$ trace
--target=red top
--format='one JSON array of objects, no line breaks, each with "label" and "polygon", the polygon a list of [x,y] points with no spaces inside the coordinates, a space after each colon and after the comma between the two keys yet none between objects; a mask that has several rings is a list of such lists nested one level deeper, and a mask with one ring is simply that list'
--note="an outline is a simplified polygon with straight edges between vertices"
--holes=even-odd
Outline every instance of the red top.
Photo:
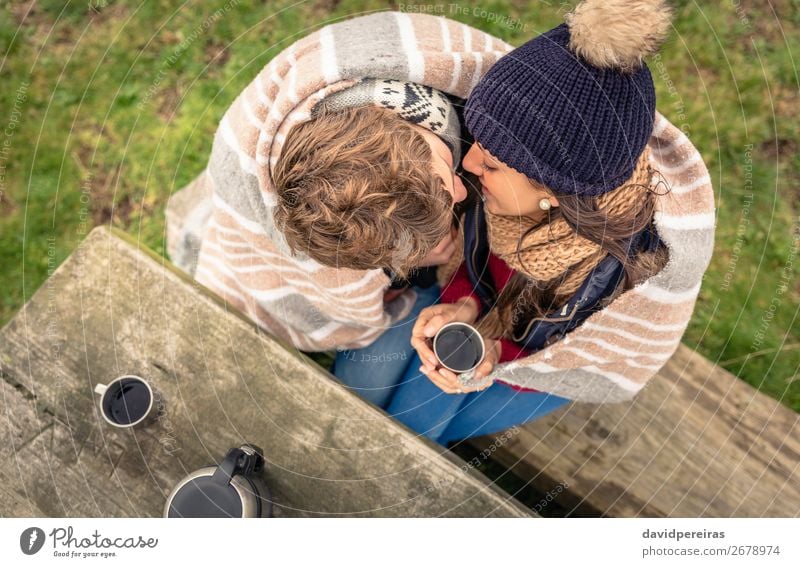
[{"label": "red top", "polygon": [[[462,263],[441,294],[441,303],[454,303],[467,296],[474,298],[480,306],[481,304],[480,298],[476,293],[468,276],[465,263]],[[489,257],[489,271],[494,281],[498,287],[498,291],[505,287],[515,272],[503,260],[490,252]],[[501,350],[499,362],[505,362],[528,356],[530,352],[509,339],[500,338]],[[503,383],[515,390],[523,392],[538,392],[538,390]]]}]

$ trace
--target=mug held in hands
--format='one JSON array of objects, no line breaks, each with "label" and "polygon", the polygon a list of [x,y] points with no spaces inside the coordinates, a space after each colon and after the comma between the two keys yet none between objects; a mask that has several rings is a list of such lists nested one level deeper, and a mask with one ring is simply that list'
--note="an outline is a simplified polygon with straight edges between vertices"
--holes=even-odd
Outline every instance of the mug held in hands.
[{"label": "mug held in hands", "polygon": [[471,325],[461,322],[451,322],[440,328],[433,339],[433,351],[441,366],[457,374],[462,374],[470,372],[479,366],[485,357],[485,343],[480,333]]}]

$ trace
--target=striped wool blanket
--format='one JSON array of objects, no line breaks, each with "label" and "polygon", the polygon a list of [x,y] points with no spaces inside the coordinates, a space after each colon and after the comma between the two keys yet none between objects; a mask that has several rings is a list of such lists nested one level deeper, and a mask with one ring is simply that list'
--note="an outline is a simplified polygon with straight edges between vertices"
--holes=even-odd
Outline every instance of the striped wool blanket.
[{"label": "striped wool blanket", "polygon": [[[512,46],[473,28],[438,16],[384,12],[332,24],[293,44],[269,63],[228,109],[216,133],[208,166],[196,182],[176,195],[168,210],[168,252],[186,270],[195,271],[196,279],[222,296],[262,327],[300,349],[309,351],[361,347],[374,341],[385,329],[407,314],[415,298],[411,290],[385,306],[382,295],[390,283],[382,270],[362,271],[324,267],[305,257],[292,255],[271,217],[276,197],[269,176],[289,127],[310,117],[310,110],[318,101],[367,77],[382,77],[425,84],[456,96],[466,97],[485,71]],[[625,293],[562,340],[532,356],[499,366],[493,376],[502,382],[546,391],[575,400],[596,403],[625,401],[633,397],[674,353],[689,322],[712,251],[715,221],[714,197],[708,172],[698,151],[680,131],[658,113],[650,144],[652,165],[662,174],[672,191],[657,198],[655,225],[670,251],[670,261],[660,273]]]}]

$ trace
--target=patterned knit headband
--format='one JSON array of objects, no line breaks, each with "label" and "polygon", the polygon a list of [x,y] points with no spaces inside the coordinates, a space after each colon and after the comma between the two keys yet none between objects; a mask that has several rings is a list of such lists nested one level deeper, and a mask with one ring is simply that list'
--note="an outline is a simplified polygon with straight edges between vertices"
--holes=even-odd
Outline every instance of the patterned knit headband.
[{"label": "patterned knit headband", "polygon": [[439,136],[453,153],[453,164],[459,164],[461,157],[461,125],[454,106],[442,92],[427,86],[415,83],[386,79],[367,78],[353,86],[328,96],[315,107],[312,115],[324,107],[333,111],[372,104],[391,110],[407,121],[424,127]]}]

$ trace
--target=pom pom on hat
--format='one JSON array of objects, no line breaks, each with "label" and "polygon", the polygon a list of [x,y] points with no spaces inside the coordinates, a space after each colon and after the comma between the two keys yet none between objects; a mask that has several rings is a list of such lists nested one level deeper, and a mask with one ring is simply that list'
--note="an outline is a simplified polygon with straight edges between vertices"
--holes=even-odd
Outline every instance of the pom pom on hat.
[{"label": "pom pom on hat", "polygon": [[599,68],[611,68],[624,72],[632,72],[642,67],[644,57],[656,53],[660,45],[668,33],[671,23],[672,10],[664,0],[585,0],[566,16],[566,21],[570,29],[570,49],[589,64]]}]

